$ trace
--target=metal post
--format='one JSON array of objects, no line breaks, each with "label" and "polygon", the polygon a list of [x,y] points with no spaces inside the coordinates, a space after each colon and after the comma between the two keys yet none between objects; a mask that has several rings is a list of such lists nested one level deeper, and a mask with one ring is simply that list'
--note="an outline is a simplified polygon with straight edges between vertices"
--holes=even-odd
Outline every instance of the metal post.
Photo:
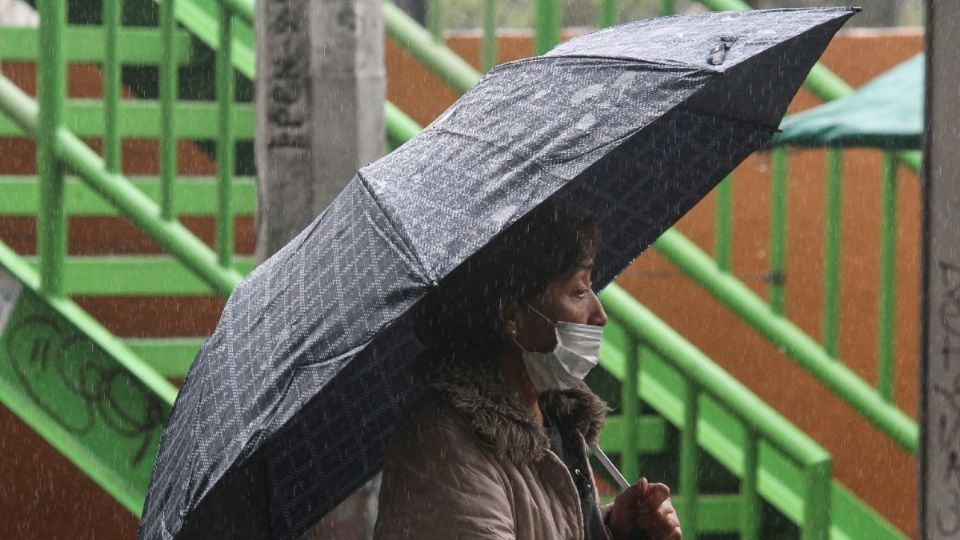
[{"label": "metal post", "polygon": [[54,296],[63,295],[62,268],[66,256],[67,226],[64,210],[64,168],[57,153],[57,133],[62,121],[66,68],[63,55],[61,33],[66,23],[66,0],[40,0],[38,4],[40,17],[39,29],[38,82],[39,111],[38,116],[37,163],[41,204],[37,218],[38,248],[40,259],[40,286],[43,293]]},{"label": "metal post", "polygon": [[808,465],[804,471],[804,508],[801,526],[801,540],[828,540],[831,523],[831,487],[832,465],[830,459],[826,458],[818,463]]},{"label": "metal post", "polygon": [[772,183],[771,206],[770,267],[768,275],[769,283],[769,299],[771,310],[778,315],[783,315],[785,307],[785,274],[787,191],[787,150],[783,148],[774,148],[771,153]]},{"label": "metal post", "polygon": [[960,58],[956,53],[960,40],[960,3],[953,0],[928,0],[926,42],[925,155],[922,187],[923,211],[921,243],[921,333],[920,402],[918,417],[921,433],[919,503],[920,537],[925,540],[960,540],[960,381],[960,218],[957,211],[960,206],[960,135],[956,121],[960,114],[956,82],[960,77]]},{"label": "metal post", "polygon": [[175,0],[163,0],[161,4],[161,31],[163,42],[163,50],[160,68],[159,95],[161,104],[160,165],[160,199],[161,215],[163,219],[170,220],[175,218],[173,198],[175,180],[177,173],[177,142],[174,123],[174,109],[177,98],[178,81],[176,40],[174,39],[175,23]]},{"label": "metal post", "polygon": [[674,0],[660,0],[659,16],[669,16],[675,14],[675,9]]},{"label": "metal post", "polygon": [[558,0],[535,0],[534,4],[535,14],[535,32],[534,55],[540,55],[545,54],[559,42],[560,30],[562,23],[562,7]]},{"label": "metal post", "polygon": [[442,0],[429,0],[427,13],[428,21],[428,28],[433,39],[437,42],[442,42],[443,40],[444,21],[443,16],[443,7]]},{"label": "metal post", "polygon": [[842,163],[841,150],[831,147],[827,152],[827,185],[825,227],[825,248],[823,278],[824,284],[822,330],[822,339],[824,348],[830,356],[836,358],[838,354],[838,305],[840,269],[841,218],[842,194]]},{"label": "metal post", "polygon": [[639,386],[639,355],[638,344],[632,337],[629,341],[629,349],[626,357],[625,374],[622,390],[622,417],[625,430],[625,442],[621,459],[623,473],[629,482],[635,482],[639,479],[638,460],[638,433],[640,409],[638,392]]},{"label": "metal post", "polygon": [[599,22],[599,27],[604,28],[615,25],[617,21],[617,7],[616,0],[601,0]]},{"label": "metal post", "polygon": [[233,15],[225,3],[220,3],[219,46],[217,52],[216,75],[216,91],[218,98],[218,115],[219,123],[217,153],[218,187],[217,242],[218,262],[222,267],[232,267],[234,244],[234,218],[232,210],[231,195],[235,163],[235,143],[233,135],[232,111],[234,103],[234,88],[235,76],[232,65],[231,54]]},{"label": "metal post", "polygon": [[680,492],[684,502],[684,513],[682,517],[682,526],[684,538],[690,540],[696,540],[699,531],[698,522],[698,490],[697,486],[699,473],[699,450],[697,440],[697,429],[699,413],[699,402],[700,390],[694,382],[688,379],[684,404],[684,422],[681,434],[680,463]]},{"label": "metal post", "polygon": [[488,71],[497,64],[498,45],[497,40],[497,5],[496,0],[484,0],[483,37],[481,65],[483,72]]},{"label": "metal post", "polygon": [[761,511],[757,485],[758,477],[758,448],[759,444],[757,432],[746,425],[745,432],[743,467],[743,475],[741,481],[741,507],[740,524],[741,540],[755,540],[759,538],[760,515]]},{"label": "metal post", "polygon": [[719,268],[725,272],[730,272],[732,259],[731,248],[732,214],[732,188],[733,174],[724,178],[717,187],[716,204],[716,214],[714,248],[714,257]]},{"label": "metal post", "polygon": [[104,131],[103,144],[104,160],[107,171],[114,173],[119,172],[121,167],[121,144],[118,134],[118,124],[121,77],[118,49],[119,32],[122,21],[122,0],[103,0],[102,11],[103,26],[105,30],[105,60],[102,67],[102,77],[104,100]]},{"label": "metal post", "polygon": [[894,371],[895,321],[897,220],[896,210],[897,206],[897,181],[896,172],[897,164],[896,157],[892,151],[886,151],[884,155],[882,190],[882,209],[881,238],[878,328],[878,391],[888,401],[894,403]]}]

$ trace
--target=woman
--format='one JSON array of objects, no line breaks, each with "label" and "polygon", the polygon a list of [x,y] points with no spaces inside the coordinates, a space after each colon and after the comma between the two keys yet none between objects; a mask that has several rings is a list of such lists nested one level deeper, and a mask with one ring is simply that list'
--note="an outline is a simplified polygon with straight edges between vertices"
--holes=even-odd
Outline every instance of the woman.
[{"label": "woman", "polygon": [[600,508],[594,479],[587,456],[587,445],[596,442],[608,408],[581,381],[596,361],[602,328],[608,319],[591,286],[592,261],[599,245],[599,230],[593,217],[560,205],[546,204],[525,217],[449,276],[444,285],[422,303],[417,314],[417,335],[428,348],[417,361],[417,376],[425,391],[415,407],[397,426],[384,467],[378,520],[374,537],[379,540],[410,539],[680,539],[679,524],[665,485],[641,481],[617,497],[613,504]]}]

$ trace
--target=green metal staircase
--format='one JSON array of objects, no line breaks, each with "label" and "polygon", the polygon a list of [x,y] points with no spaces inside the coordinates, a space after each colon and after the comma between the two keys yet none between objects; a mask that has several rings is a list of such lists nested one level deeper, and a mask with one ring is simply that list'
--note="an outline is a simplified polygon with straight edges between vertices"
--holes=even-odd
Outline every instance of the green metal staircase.
[{"label": "green metal staircase", "polygon": [[[168,380],[183,377],[204,338],[115,337],[74,302],[70,297],[226,296],[254,264],[250,257],[234,256],[232,227],[236,217],[252,217],[257,199],[252,179],[236,175],[233,161],[220,161],[217,177],[184,177],[161,171],[160,177],[128,178],[95,154],[80,138],[162,140],[167,134],[162,119],[168,110],[179,139],[225,141],[252,140],[253,112],[250,103],[237,103],[220,88],[216,100],[181,102],[168,93],[165,99],[78,100],[40,106],[63,108],[55,130],[42,130],[45,121],[37,103],[6,78],[0,77],[0,137],[31,137],[75,176],[57,177],[26,175],[0,177],[0,216],[38,217],[39,256],[19,255],[0,241],[0,401],[135,515],[139,515],[159,437],[177,390]],[[611,417],[602,441],[632,479],[655,463],[677,488],[675,498],[684,523],[685,536],[739,533],[744,538],[903,538],[895,529],[831,477],[830,455],[751,393],[614,284],[600,295],[611,317],[595,386],[613,391],[620,415]],[[249,0],[179,0],[161,13],[162,28],[120,28],[111,47],[104,27],[60,27],[63,57],[52,60],[161,66],[189,65],[203,46],[214,52],[223,77],[226,65],[247,79],[253,76],[252,24],[254,7]],[[123,216],[164,250],[164,255],[65,256],[64,217]],[[387,32],[461,92],[473,85],[480,75],[389,3],[384,5]],[[54,69],[43,56],[43,30],[0,28],[0,60],[40,61],[40,71]],[[389,142],[396,147],[420,129],[390,103],[385,109]],[[207,216],[218,220],[215,250],[178,222],[175,216]],[[48,0],[45,21],[56,20],[57,1]],[[50,208],[50,189],[62,191],[59,208]],[[686,241],[676,231],[661,244]],[[687,266],[702,269],[695,257]],[[228,52],[217,44],[231,42]],[[183,30],[173,30],[174,17]]]}]

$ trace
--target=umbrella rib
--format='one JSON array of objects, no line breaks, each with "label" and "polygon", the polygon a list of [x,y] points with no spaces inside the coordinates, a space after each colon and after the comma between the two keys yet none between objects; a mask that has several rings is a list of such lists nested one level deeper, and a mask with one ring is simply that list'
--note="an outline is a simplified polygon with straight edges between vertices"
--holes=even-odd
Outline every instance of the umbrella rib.
[{"label": "umbrella rib", "polygon": [[367,180],[359,170],[356,175],[362,188],[378,208],[386,221],[389,223],[395,234],[402,244],[402,247],[418,267],[421,275],[428,284],[435,285],[439,284],[437,278],[431,274],[415,249],[411,240],[400,223],[394,218],[372,190]]}]

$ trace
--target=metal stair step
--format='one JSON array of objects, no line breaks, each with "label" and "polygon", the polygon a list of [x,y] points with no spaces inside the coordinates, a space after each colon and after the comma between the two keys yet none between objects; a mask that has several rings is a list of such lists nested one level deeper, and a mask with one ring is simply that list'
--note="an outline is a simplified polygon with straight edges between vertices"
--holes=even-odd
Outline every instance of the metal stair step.
[{"label": "metal stair step", "polygon": [[39,278],[27,264],[0,241],[0,313],[4,314],[0,324],[0,401],[131,512],[139,516],[157,447],[176,395],[176,388],[144,363],[118,339],[69,299],[43,296],[39,291]]},{"label": "metal stair step", "polygon": [[[215,215],[217,211],[217,180],[212,177],[181,177],[174,184],[174,205],[176,215]],[[40,207],[38,180],[33,176],[0,176],[0,215],[13,216],[36,216]],[[64,209],[68,216],[118,216],[116,209],[95,192],[85,183],[75,177],[67,177],[65,182]],[[231,191],[234,216],[254,216],[256,207],[256,186],[253,177],[235,177]],[[160,196],[160,181],[155,177],[135,177],[129,177],[139,189],[156,201]]]},{"label": "metal stair step", "polygon": [[[119,35],[118,51],[119,61],[123,64],[160,64],[163,52],[163,44],[159,29],[144,27],[123,27]],[[68,25],[62,34],[63,44],[63,53],[67,62],[87,62],[100,63],[105,60],[105,33],[102,27],[94,25]],[[2,43],[2,56],[4,61],[35,61],[38,55],[39,40],[37,28],[25,27],[0,27],[0,43]],[[177,31],[175,35],[177,64],[184,65],[192,60],[193,51],[191,37],[187,31]]]},{"label": "metal stair step", "polygon": [[[177,260],[168,256],[88,256],[68,257],[64,262],[64,291],[69,296],[115,297],[120,296],[206,296],[215,294],[208,285]],[[244,276],[254,268],[254,257],[235,257],[235,268]],[[38,257],[23,257],[36,270],[38,266]]]},{"label": "metal stair step", "polygon": [[179,379],[185,376],[196,355],[206,338],[202,337],[183,337],[179,338],[127,338],[122,341],[132,350],[147,364],[154,368],[157,372],[166,377]]},{"label": "metal stair step", "polygon": [[[216,102],[198,101],[177,101],[174,113],[174,123],[177,135],[182,139],[215,139],[219,136],[218,107]],[[119,102],[118,135],[125,138],[159,138],[161,127],[161,103],[157,100],[126,99]],[[64,102],[63,125],[78,137],[101,138],[105,130],[105,106],[102,101],[91,99],[71,99]],[[238,140],[252,140],[254,133],[254,115],[252,103],[236,103],[233,108],[232,124],[234,137]],[[11,119],[0,115],[0,137],[25,137],[26,133]]]}]

